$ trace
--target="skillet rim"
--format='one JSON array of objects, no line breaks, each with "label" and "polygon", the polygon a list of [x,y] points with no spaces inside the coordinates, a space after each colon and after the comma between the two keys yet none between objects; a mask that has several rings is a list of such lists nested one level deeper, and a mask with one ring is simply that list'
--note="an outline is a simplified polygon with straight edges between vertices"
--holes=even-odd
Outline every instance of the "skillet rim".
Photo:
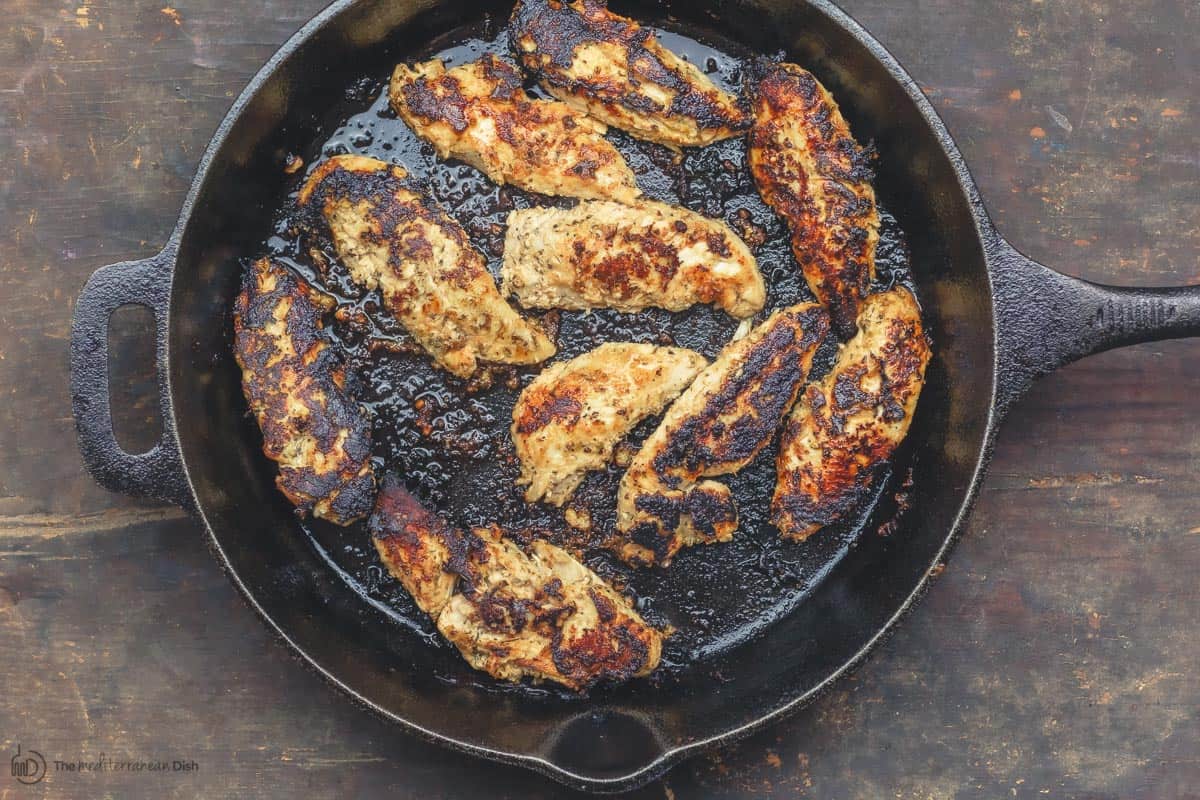
[{"label": "skillet rim", "polygon": [[[712,736],[665,748],[653,760],[622,776],[598,778],[578,774],[535,752],[518,753],[461,741],[415,723],[369,700],[320,664],[280,626],[255,597],[233,566],[202,506],[177,434],[175,443],[191,510],[204,527],[209,545],[221,567],[244,599],[268,626],[308,666],[365,709],[430,742],[496,762],[530,769],[573,788],[610,794],[633,789],[659,777],[682,760],[709,748],[743,739],[820,698],[836,683],[860,666],[877,647],[887,640],[929,589],[935,569],[944,564],[960,538],[975,503],[986,467],[991,457],[1002,412],[999,407],[1002,346],[994,271],[996,260],[1006,245],[991,221],[963,157],[942,119],[903,65],[863,26],[829,0],[802,0],[865,47],[914,104],[951,165],[971,216],[985,268],[991,316],[992,359],[989,401],[980,448],[962,502],[933,559],[897,609],[853,655],[813,687],[751,721]],[[246,109],[280,67],[301,46],[357,4],[360,0],[334,0],[287,39],[251,78],[218,125],[198,165],[175,226],[160,255],[170,266],[165,349],[169,360],[175,342],[174,310],[176,265],[198,199],[209,178],[209,172]],[[172,423],[177,423],[170,368],[162,375]]]}]

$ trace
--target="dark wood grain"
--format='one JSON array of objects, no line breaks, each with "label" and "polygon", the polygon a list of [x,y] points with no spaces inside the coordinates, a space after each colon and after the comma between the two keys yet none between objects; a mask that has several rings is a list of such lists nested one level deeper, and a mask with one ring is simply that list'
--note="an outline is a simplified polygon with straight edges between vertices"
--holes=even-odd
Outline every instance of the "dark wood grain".
[{"label": "dark wood grain", "polygon": [[[323,4],[321,0],[147,2],[6,0],[0,6],[0,484],[0,756],[21,744],[53,758],[188,758],[200,763],[199,771],[168,775],[54,774],[31,789],[0,773],[0,797],[251,797],[255,796],[562,797],[556,785],[514,770],[461,759],[415,740],[350,706],[272,640],[211,559],[195,525],[174,509],[107,494],[84,475],[75,447],[67,392],[66,345],[73,299],[96,266],[153,253],[167,236],[203,147],[235,94],[275,47]],[[814,707],[740,745],[681,766],[640,797],[1167,798],[1200,796],[1200,456],[1200,342],[1175,342],[1098,355],[1046,379],[1012,412],[968,534],[926,600],[868,664]],[[1192,0],[997,0],[993,2],[849,0],[844,5],[909,66],[957,136],[1002,232],[1029,255],[1089,279],[1145,285],[1200,281],[1200,122],[1194,78],[1200,66],[1200,7]],[[118,368],[130,380],[118,423],[137,437],[154,424],[138,323],[117,332]]]}]

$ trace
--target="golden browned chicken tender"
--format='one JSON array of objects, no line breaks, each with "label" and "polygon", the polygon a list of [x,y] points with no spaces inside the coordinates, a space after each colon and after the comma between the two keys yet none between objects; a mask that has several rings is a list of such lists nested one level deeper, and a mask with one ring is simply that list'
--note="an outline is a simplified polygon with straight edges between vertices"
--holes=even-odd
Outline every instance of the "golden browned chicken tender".
[{"label": "golden browned chicken tender", "polygon": [[924,333],[917,301],[907,289],[898,288],[866,298],[858,323],[859,333],[844,346],[831,373],[821,382],[808,386],[794,409],[785,428],[777,461],[777,484],[772,506],[772,520],[786,538],[802,540],[863,506],[879,469],[907,434],[923,384],[925,370],[932,352]]},{"label": "golden browned chicken tender", "polygon": [[749,137],[749,165],[763,199],[786,221],[792,232],[792,249],[809,286],[831,313],[835,327],[843,339],[852,336],[859,309],[875,275],[875,256],[879,233],[879,219],[871,181],[870,154],[854,140],[835,100],[811,74],[794,64],[762,64],[755,100],[755,121]]},{"label": "golden browned chicken tender", "polygon": [[391,106],[413,131],[433,145],[440,158],[457,158],[484,172],[492,181],[547,195],[631,201],[640,196],[633,173],[614,145],[604,138],[607,127],[561,102],[530,99],[523,88],[521,74],[514,66],[488,54],[478,61],[447,70],[440,60],[396,67],[389,89]]},{"label": "golden browned chicken tender", "polygon": [[679,312],[697,303],[713,303],[739,318],[754,316],[765,305],[765,284],[754,257],[743,241],[723,222],[668,204],[644,200],[630,205],[603,201],[587,201],[571,209],[537,208],[514,211],[509,215],[501,280],[504,295],[515,295],[523,307],[583,310],[606,307],[629,313],[653,306]]},{"label": "golden browned chicken tender", "polygon": [[456,530],[422,507],[394,476],[385,479],[369,527],[384,566],[412,592],[418,604],[434,619],[440,632],[459,649],[470,665],[503,680],[550,680],[579,691],[599,681],[621,681],[649,674],[659,663],[663,635],[643,621],[628,600],[565,551],[538,540],[525,553],[493,529]]},{"label": "golden browned chicken tender", "polygon": [[730,491],[724,484],[702,478],[731,474],[747,466],[770,441],[808,376],[814,355],[829,331],[827,312],[819,304],[805,303],[780,310],[743,338],[728,345],[717,358],[670,407],[656,431],[646,440],[620,483],[616,524],[623,537],[616,544],[617,553],[628,563],[666,565],[682,547],[730,540],[738,525],[737,509]]},{"label": "golden browned chicken tender", "polygon": [[300,512],[346,526],[370,512],[375,486],[371,463],[371,422],[364,408],[352,399],[343,360],[327,339],[321,317],[332,309],[333,303],[283,266],[266,258],[253,263],[244,276],[243,287],[234,304],[235,356],[242,371],[244,395],[262,431],[264,453],[279,464],[278,487]]},{"label": "golden browned chicken tender", "polygon": [[661,634],[646,624],[628,601],[567,552],[544,541],[532,542],[528,556],[513,544],[502,539],[497,529],[481,529],[474,531],[476,551],[460,581],[459,589],[438,617],[438,630],[460,649],[469,664],[500,679],[514,681],[527,676],[539,680],[551,680],[578,691],[602,679],[618,682],[648,674],[656,667],[661,655]]},{"label": "golden browned chicken tender", "polygon": [[557,506],[564,505],[590,470],[602,469],[609,462],[618,443],[641,421],[659,412],[690,384],[708,361],[700,354],[687,349],[632,343],[607,343],[571,360],[546,368],[521,394],[513,410],[512,436],[522,468],[521,485],[529,485],[524,498],[529,502],[544,501]]},{"label": "golden browned chicken tender", "polygon": [[513,11],[511,26],[512,45],[522,65],[538,77],[543,88],[555,97],[583,109],[597,119],[646,140],[670,146],[701,146],[742,134],[750,120],[736,97],[716,87],[699,69],[662,46],[651,29],[609,11],[605,0],[520,0]]},{"label": "golden browned chicken tender", "polygon": [[338,255],[357,284],[380,291],[385,306],[444,369],[463,378],[475,373],[480,362],[524,364],[539,363],[556,353],[555,346],[540,329],[527,321],[502,298],[482,256],[472,246],[463,228],[436,203],[408,180],[404,168],[361,156],[338,156],[318,165],[300,192],[299,204],[318,208],[328,224]]}]

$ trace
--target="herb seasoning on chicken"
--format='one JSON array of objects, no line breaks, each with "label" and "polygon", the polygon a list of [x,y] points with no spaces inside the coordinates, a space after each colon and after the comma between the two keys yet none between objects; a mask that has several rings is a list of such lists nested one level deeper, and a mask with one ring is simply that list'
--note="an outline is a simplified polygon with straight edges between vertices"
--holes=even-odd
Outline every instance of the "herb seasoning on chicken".
[{"label": "herb seasoning on chicken", "polygon": [[515,67],[491,55],[474,62],[448,70],[440,60],[396,67],[389,90],[392,107],[416,134],[432,143],[440,158],[458,158],[484,172],[491,180],[541,194],[571,197],[631,201],[642,195],[624,158],[604,136],[607,127],[561,102],[530,99],[522,85],[521,75]]},{"label": "herb seasoning on chicken", "polygon": [[522,393],[513,410],[512,437],[523,469],[520,483],[529,485],[525,497],[530,502],[541,500],[560,506],[568,500],[590,470],[602,469],[611,459],[615,448],[639,422],[659,412],[688,386],[708,363],[702,355],[686,349],[631,343],[608,343],[569,361],[548,367]]},{"label": "herb seasoning on chicken", "polygon": [[505,295],[514,294],[524,307],[581,310],[611,308],[629,313],[655,306],[678,312],[698,303],[713,303],[739,318],[750,317],[762,309],[766,298],[765,284],[754,257],[743,241],[725,224],[680,207],[646,200],[629,205],[591,200],[571,209],[539,208],[515,211],[509,215],[501,286]]},{"label": "herb seasoning on chicken", "polygon": [[472,246],[465,231],[437,203],[409,182],[404,168],[361,156],[337,156],[318,166],[302,189],[298,200],[303,207],[314,203],[326,219],[339,256],[356,282],[368,288],[381,290],[385,306],[444,369],[463,378],[475,374],[480,361],[516,364],[538,363],[552,356],[557,348],[539,328],[527,321],[501,297],[481,255]]},{"label": "herb seasoning on chicken", "polygon": [[649,674],[659,663],[663,635],[645,623],[629,601],[564,550],[542,541],[532,542],[528,554],[504,539],[496,528],[457,530],[421,506],[395,477],[385,478],[369,527],[383,564],[413,595],[421,609],[433,618],[440,632],[457,647],[471,666],[502,680],[550,680],[579,691],[601,681],[620,681]]}]

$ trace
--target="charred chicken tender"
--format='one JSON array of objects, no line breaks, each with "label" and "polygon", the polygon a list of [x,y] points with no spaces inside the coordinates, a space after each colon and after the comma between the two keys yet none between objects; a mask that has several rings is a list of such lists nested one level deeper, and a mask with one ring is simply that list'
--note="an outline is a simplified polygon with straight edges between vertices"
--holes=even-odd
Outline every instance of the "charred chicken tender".
[{"label": "charred chicken tender", "polygon": [[472,542],[478,549],[460,580],[460,587],[437,619],[440,633],[457,646],[471,666],[502,680],[515,681],[525,677],[553,681],[580,691],[601,680],[620,681],[649,674],[657,665],[661,655],[661,633],[647,625],[625,598],[567,552],[544,541],[533,541],[527,555],[493,529],[476,529]]},{"label": "charred chicken tender", "polygon": [[357,284],[380,291],[386,310],[396,317],[442,368],[464,379],[476,373],[480,362],[531,364],[546,360],[556,352],[555,346],[539,328],[527,321],[502,298],[481,254],[473,248],[462,226],[421,189],[408,181],[404,168],[361,156],[336,156],[317,167],[301,190],[299,203],[319,210],[327,223],[338,255]]},{"label": "charred chicken tender", "polygon": [[629,600],[566,552],[543,541],[534,541],[527,553],[503,538],[496,528],[480,528],[469,532],[455,529],[421,506],[394,476],[385,479],[369,527],[384,566],[412,593],[418,605],[432,617],[442,635],[457,647],[471,666],[502,680],[552,680],[578,692],[600,681],[621,681],[649,674],[659,663],[663,636],[640,617]]},{"label": "charred chicken tender", "polygon": [[816,303],[804,303],[778,311],[743,338],[731,343],[669,408],[656,431],[647,439],[623,476],[618,493],[616,551],[623,560],[635,565],[667,565],[682,547],[731,540],[739,520],[734,500],[727,486],[704,478],[732,474],[747,466],[773,437],[808,376],[815,353],[828,334],[829,322],[826,311]]},{"label": "charred chicken tender", "polygon": [[836,329],[843,340],[853,335],[858,312],[875,275],[875,257],[880,225],[872,182],[869,151],[855,142],[835,100],[813,75],[792,63],[761,63],[754,106],[755,120],[750,133],[748,157],[751,171],[763,198],[790,226],[793,252],[811,289],[830,312]]},{"label": "charred chicken tender", "polygon": [[785,426],[777,462],[777,483],[772,505],[772,520],[784,537],[801,541],[865,505],[880,466],[888,460],[907,433],[920,395],[931,350],[923,329],[918,304],[909,290],[898,288],[868,297],[858,320],[858,334],[842,348],[833,370],[821,381],[806,388]]},{"label": "charred chicken tender", "polygon": [[389,97],[392,108],[416,134],[430,142],[441,159],[457,158],[477,168],[497,183],[547,195],[583,198],[608,198],[628,202],[641,196],[632,171],[614,145],[604,138],[607,127],[562,102],[531,99],[523,89],[521,73],[512,65],[489,55],[477,61],[447,70],[440,60],[397,67],[390,82]]},{"label": "charred chicken tender", "polygon": [[413,598],[418,607],[436,621],[456,590],[458,578],[451,568],[452,563],[461,563],[467,548],[467,536],[422,506],[393,474],[384,478],[368,527],[379,556],[391,575],[399,581]]},{"label": "charred chicken tender", "polygon": [[611,460],[616,447],[641,420],[661,412],[666,405],[676,398],[708,363],[703,356],[691,350],[634,343],[608,343],[573,359],[547,368],[521,394],[513,411],[512,436],[523,472],[518,484],[529,486],[524,497],[529,502],[543,501],[558,506],[565,504],[590,470],[603,469]]},{"label": "charred chicken tender", "polygon": [[653,31],[628,18],[611,13],[603,0],[520,0],[511,18],[511,41],[520,63],[539,79],[541,86],[551,95],[586,111],[591,116],[642,139],[673,147],[700,146],[741,135],[748,126],[750,118],[735,96],[718,88],[698,68],[662,46]]},{"label": "charred chicken tender", "polygon": [[353,400],[344,362],[325,334],[322,316],[332,310],[333,303],[283,266],[265,257],[249,266],[234,307],[235,355],[242,372],[244,395],[263,433],[263,452],[280,466],[276,484],[302,515],[311,515],[345,526],[369,514],[376,486],[371,463],[371,422],[364,408]]},{"label": "charred chicken tender", "polygon": [[523,307],[586,310],[606,307],[629,313],[653,307],[679,312],[699,303],[715,304],[740,319],[752,316],[763,308],[766,296],[764,280],[748,247],[727,225],[683,208],[649,200],[626,204],[603,201],[584,201],[572,209],[536,208],[515,211],[509,214],[502,274],[502,293],[515,296]]}]

